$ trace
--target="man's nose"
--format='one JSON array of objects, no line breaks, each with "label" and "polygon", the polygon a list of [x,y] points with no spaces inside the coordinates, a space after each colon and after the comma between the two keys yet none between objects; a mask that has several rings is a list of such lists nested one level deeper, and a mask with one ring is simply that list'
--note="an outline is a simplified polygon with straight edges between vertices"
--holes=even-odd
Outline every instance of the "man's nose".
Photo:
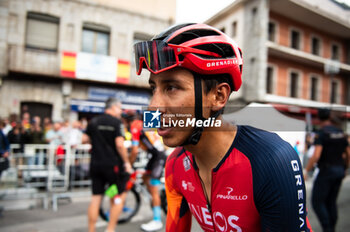
[{"label": "man's nose", "polygon": [[148,107],[148,110],[154,111],[158,109],[161,111],[165,108],[165,103],[164,98],[159,91],[156,91],[154,92]]}]

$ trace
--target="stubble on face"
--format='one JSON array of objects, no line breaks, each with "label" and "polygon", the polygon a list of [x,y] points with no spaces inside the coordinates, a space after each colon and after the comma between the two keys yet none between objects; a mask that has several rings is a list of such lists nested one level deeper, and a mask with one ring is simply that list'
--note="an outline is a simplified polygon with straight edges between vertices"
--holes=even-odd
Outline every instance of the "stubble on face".
[{"label": "stubble on face", "polygon": [[[162,119],[168,115],[176,115],[170,120],[185,120],[187,118],[177,117],[177,115],[194,115],[194,82],[192,73],[185,69],[178,68],[155,75],[151,74],[149,82],[153,91],[153,95],[149,107],[153,109],[160,109],[163,114]],[[170,128],[161,128],[157,131],[163,138],[164,144],[170,147],[180,146],[189,137],[192,132],[193,128],[184,128],[172,127]]]}]

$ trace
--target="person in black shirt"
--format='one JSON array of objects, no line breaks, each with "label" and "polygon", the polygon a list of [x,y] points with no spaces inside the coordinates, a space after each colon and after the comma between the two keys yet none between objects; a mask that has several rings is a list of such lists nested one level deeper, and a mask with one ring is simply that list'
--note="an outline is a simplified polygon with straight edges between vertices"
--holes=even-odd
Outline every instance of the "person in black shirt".
[{"label": "person in black shirt", "polygon": [[317,216],[320,222],[324,232],[334,232],[337,219],[337,209],[336,202],[343,178],[345,177],[345,172],[349,165],[350,150],[347,137],[342,130],[332,125],[330,118],[330,111],[326,109],[320,109],[318,112],[318,116],[321,122],[321,129],[317,134],[315,140],[315,150],[313,155],[310,159],[304,171],[304,176],[307,177],[307,172],[310,172],[316,162],[319,169],[319,172],[314,182],[312,193],[312,205]]},{"label": "person in black shirt", "polygon": [[110,217],[107,229],[107,232],[114,231],[126,196],[125,187],[127,181],[132,170],[128,157],[127,151],[124,145],[124,130],[123,125],[120,119],[122,111],[121,106],[121,102],[113,98],[111,98],[106,101],[105,113],[94,118],[90,122],[83,137],[83,142],[90,142],[92,146],[90,169],[90,171],[92,182],[92,194],[93,194],[88,211],[89,225],[89,232],[94,232],[99,210],[100,204],[104,193],[109,186],[116,184],[118,189],[118,194],[115,198],[111,200]]}]

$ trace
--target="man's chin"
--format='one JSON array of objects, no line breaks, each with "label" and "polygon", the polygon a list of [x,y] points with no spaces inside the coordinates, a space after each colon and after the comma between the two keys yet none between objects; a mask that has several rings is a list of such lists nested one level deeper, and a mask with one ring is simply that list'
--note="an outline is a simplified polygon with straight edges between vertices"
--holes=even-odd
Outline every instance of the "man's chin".
[{"label": "man's chin", "polygon": [[[185,136],[181,133],[170,133],[163,136],[162,135],[163,142],[166,146],[171,147],[176,147],[180,146],[184,143],[186,136]],[[159,131],[158,132],[159,134]]]}]

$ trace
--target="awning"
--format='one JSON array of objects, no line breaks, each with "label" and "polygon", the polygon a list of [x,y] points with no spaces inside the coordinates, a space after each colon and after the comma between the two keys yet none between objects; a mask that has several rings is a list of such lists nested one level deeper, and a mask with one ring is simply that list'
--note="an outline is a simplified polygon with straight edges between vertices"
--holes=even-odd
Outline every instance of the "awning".
[{"label": "awning", "polygon": [[[103,113],[105,109],[105,102],[100,101],[84,100],[76,99],[72,99],[70,102],[70,107],[72,111],[76,112],[91,113],[95,113],[100,114],[98,113]],[[122,103],[122,109],[141,110],[143,109],[141,108],[146,106],[138,104]]]}]

